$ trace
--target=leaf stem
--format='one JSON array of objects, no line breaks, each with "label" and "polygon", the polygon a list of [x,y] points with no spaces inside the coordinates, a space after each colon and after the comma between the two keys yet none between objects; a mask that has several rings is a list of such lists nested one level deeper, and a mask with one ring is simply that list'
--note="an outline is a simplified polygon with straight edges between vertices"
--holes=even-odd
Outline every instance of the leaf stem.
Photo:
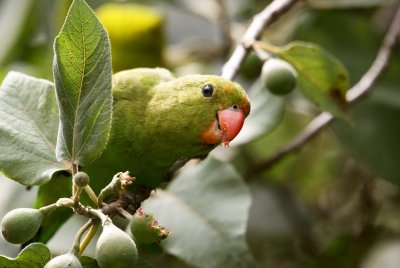
[{"label": "leaf stem", "polygon": [[253,45],[254,50],[258,49],[262,49],[268,52],[273,54],[277,54],[279,52],[279,48],[273,45],[266,42],[262,42],[256,41]]},{"label": "leaf stem", "polygon": [[77,165],[73,163],[72,166],[72,195],[71,195],[73,200],[76,201],[77,191],[78,191],[77,187],[74,182],[73,178],[78,171],[78,167]]},{"label": "leaf stem", "polygon": [[72,175],[74,176],[78,171],[78,165],[73,163],[72,166]]}]

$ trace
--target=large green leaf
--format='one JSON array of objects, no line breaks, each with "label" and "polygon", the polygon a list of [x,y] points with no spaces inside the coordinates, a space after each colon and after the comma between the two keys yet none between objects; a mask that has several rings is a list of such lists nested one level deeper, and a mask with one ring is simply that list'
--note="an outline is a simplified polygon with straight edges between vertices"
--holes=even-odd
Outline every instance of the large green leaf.
[{"label": "large green leaf", "polygon": [[323,110],[327,111],[338,117],[345,117],[344,111],[347,107],[345,95],[349,87],[349,76],[347,71],[343,64],[331,54],[315,44],[297,41],[280,48],[272,47],[271,51],[275,53],[282,59],[290,63],[296,70],[298,74],[298,86],[302,93]]},{"label": "large green leaf", "polygon": [[43,268],[47,262],[51,259],[51,254],[49,249],[44,244],[38,243],[32,243],[23,249],[17,257],[13,259],[5,256],[0,256],[0,267],[9,268],[19,268],[23,267],[36,268]]},{"label": "large green leaf", "polygon": [[3,81],[0,91],[0,171],[8,177],[25,185],[35,185],[42,184],[50,180],[54,172],[67,168],[59,163],[55,157],[55,148],[57,133],[58,111],[53,84],[45,80],[35,78],[16,72],[10,72]]},{"label": "large green leaf", "polygon": [[158,221],[172,231],[172,235],[161,243],[162,247],[169,253],[174,255],[193,265],[200,267],[255,267],[255,263],[245,241],[245,235],[248,212],[251,202],[249,190],[233,167],[227,163],[216,160],[209,158],[195,167],[184,169],[180,175],[170,184],[166,190],[157,190],[156,195],[145,201],[144,206],[145,211],[153,212]]},{"label": "large green leaf", "polygon": [[109,40],[106,32],[88,5],[82,0],[74,0],[71,6],[64,24],[60,33],[57,37],[54,45],[55,55],[53,69],[57,95],[60,111],[60,120],[57,144],[57,158],[81,165],[88,165],[98,157],[105,148],[107,142],[111,124],[112,99],[111,88],[111,61]]}]

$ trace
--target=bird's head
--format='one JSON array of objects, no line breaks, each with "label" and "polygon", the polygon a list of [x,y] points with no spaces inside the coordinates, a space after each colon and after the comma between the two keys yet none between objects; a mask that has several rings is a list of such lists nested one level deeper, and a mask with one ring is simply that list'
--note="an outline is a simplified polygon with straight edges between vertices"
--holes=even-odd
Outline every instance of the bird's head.
[{"label": "bird's head", "polygon": [[168,85],[161,85],[155,101],[164,106],[163,110],[168,112],[171,116],[171,118],[164,117],[164,120],[176,122],[175,129],[184,129],[190,139],[197,137],[200,142],[209,145],[215,145],[222,144],[226,147],[237,136],[243,125],[244,121],[250,110],[250,102],[244,90],[239,84],[222,78],[218,76],[208,75],[188,75],[166,83]]}]

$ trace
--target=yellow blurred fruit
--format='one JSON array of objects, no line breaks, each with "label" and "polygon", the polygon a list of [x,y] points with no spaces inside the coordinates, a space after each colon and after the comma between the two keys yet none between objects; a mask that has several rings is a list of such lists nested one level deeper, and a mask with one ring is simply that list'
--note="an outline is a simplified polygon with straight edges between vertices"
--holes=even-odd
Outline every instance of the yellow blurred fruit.
[{"label": "yellow blurred fruit", "polygon": [[110,35],[113,69],[114,72],[137,67],[154,67],[163,66],[163,50],[165,45],[164,22],[164,16],[152,8],[143,5],[118,3],[108,3],[99,7],[96,11],[97,16]]}]

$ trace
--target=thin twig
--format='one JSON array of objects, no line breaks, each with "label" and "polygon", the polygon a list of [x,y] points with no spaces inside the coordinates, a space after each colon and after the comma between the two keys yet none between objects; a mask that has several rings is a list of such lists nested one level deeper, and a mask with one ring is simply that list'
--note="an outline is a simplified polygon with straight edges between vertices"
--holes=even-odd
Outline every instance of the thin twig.
[{"label": "thin twig", "polygon": [[226,79],[231,80],[235,77],[241,65],[248,53],[252,45],[260,36],[264,28],[274,22],[292,7],[296,3],[300,0],[275,0],[270,4],[261,12],[255,16],[252,22],[245,33],[240,43],[238,44],[229,60],[225,64],[223,67],[221,76]]},{"label": "thin twig", "polygon": [[132,215],[127,211],[122,208],[123,207],[118,207],[117,209],[119,213],[127,219],[130,220],[132,220],[133,216],[134,215]]},{"label": "thin twig", "polygon": [[75,183],[76,182],[73,182],[74,188],[74,193],[72,197],[72,198],[76,204],[77,203],[79,202],[80,194],[81,194],[83,189],[82,187],[78,187]]},{"label": "thin twig", "polygon": [[400,5],[399,5],[390,25],[388,30],[385,36],[376,58],[370,68],[359,81],[358,83],[351,88],[348,92],[346,96],[347,101],[351,103],[357,100],[364,95],[369,92],[372,87],[378,79],[382,74],[386,68],[400,32]]},{"label": "thin twig", "polygon": [[84,189],[93,203],[96,205],[97,205],[98,198],[97,197],[95,193],[89,185],[86,185],[84,188]]},{"label": "thin twig", "polygon": [[83,235],[91,226],[93,222],[91,221],[93,220],[89,220],[80,228],[75,237],[74,240],[72,248],[71,247],[70,252],[74,254],[75,256],[79,257],[80,251],[80,242]]},{"label": "thin twig", "polygon": [[[352,103],[358,100],[369,92],[378,80],[386,68],[400,32],[400,7],[399,5],[394,16],[375,59],[368,71],[364,74],[357,84],[356,84],[346,93],[346,98],[349,103]],[[305,129],[301,132],[290,142],[285,146],[279,150],[276,154],[269,158],[252,167],[252,173],[257,173],[269,168],[290,153],[298,150],[305,144],[327,127],[335,118],[329,112],[323,112],[311,121]]]},{"label": "thin twig", "polygon": [[98,229],[100,225],[100,223],[98,222],[93,222],[88,232],[81,243],[80,246],[78,255],[81,256],[89,244],[91,240],[92,240]]}]

